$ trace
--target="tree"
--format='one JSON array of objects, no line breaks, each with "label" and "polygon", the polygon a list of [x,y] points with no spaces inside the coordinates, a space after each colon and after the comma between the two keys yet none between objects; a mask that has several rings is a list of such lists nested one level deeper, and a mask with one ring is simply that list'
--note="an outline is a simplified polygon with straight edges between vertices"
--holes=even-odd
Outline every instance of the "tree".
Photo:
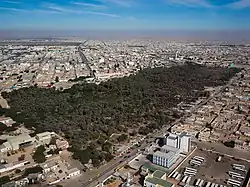
[{"label": "tree", "polygon": [[0,122],[0,132],[6,131],[7,127],[8,128],[4,123]]},{"label": "tree", "polygon": [[19,158],[18,156],[18,161],[23,161],[25,158],[25,154],[22,154]]},{"label": "tree", "polygon": [[[31,129],[35,128],[36,133],[47,131],[51,131],[63,134],[73,148],[73,157],[80,160],[83,164],[87,163],[90,159],[95,160],[99,159],[101,163],[105,159],[104,155],[108,149],[98,150],[112,133],[123,133],[126,135],[129,129],[130,131],[139,129],[137,133],[146,135],[161,127],[162,125],[171,123],[174,119],[169,117],[169,114],[165,111],[171,111],[181,102],[189,103],[197,99],[198,95],[203,92],[205,86],[221,86],[226,84],[229,79],[237,73],[237,69],[232,68],[225,71],[225,69],[220,67],[208,67],[189,64],[190,65],[176,66],[169,68],[150,68],[139,71],[136,75],[132,75],[128,77],[119,78],[100,83],[99,85],[82,82],[62,91],[35,87],[23,88],[7,93],[2,93],[2,95],[8,102],[11,108],[2,110],[0,107],[0,111],[5,117],[10,117],[17,122],[25,125],[25,127]],[[38,162],[42,162],[45,160],[43,152],[39,154],[35,153],[34,156]],[[120,141],[124,140],[126,136],[120,136]],[[92,144],[90,149],[89,141]]]},{"label": "tree", "polygon": [[44,146],[41,146],[37,147],[37,148],[35,152],[32,157],[33,158],[35,162],[40,163],[42,163],[46,161],[46,159],[44,153],[45,149]]},{"label": "tree", "polygon": [[112,153],[113,151],[113,147],[112,143],[111,143],[107,141],[108,142],[105,142],[102,146],[102,150],[108,153]]},{"label": "tree", "polygon": [[59,77],[57,76],[56,75],[55,82],[59,82]]},{"label": "tree", "polygon": [[15,172],[17,174],[21,173],[21,170],[20,169],[16,169]]},{"label": "tree", "polygon": [[123,142],[123,141],[127,140],[128,136],[125,134],[120,135],[117,139],[119,142]]},{"label": "tree", "polygon": [[233,148],[235,147],[235,141],[226,141],[228,142],[224,142],[224,145],[228,147]]},{"label": "tree", "polygon": [[8,176],[2,176],[4,177],[0,177],[0,183],[1,187],[2,185],[7,183],[10,182],[10,177]]},{"label": "tree", "polygon": [[36,167],[33,167],[25,169],[24,176],[28,176],[29,174],[38,173],[42,173],[43,169],[39,166],[34,166]]}]

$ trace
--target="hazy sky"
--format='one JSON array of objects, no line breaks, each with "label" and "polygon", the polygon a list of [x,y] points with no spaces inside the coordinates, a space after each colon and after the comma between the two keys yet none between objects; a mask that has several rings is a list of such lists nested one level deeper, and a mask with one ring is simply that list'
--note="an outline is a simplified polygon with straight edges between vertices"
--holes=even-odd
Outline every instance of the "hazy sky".
[{"label": "hazy sky", "polygon": [[27,30],[32,29],[64,29],[68,30],[81,29],[153,29],[180,29],[195,30],[199,29],[206,30],[239,30],[250,29],[250,0],[0,0],[0,29],[23,29]]}]

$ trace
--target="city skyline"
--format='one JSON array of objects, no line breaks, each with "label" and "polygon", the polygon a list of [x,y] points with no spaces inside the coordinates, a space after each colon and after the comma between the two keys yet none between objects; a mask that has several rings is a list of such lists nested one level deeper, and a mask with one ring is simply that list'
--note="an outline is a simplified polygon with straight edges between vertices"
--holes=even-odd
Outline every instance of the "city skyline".
[{"label": "city skyline", "polygon": [[4,0],[0,2],[0,9],[1,25],[0,30],[89,30],[149,30],[246,30],[250,29],[248,22],[250,15],[250,0],[225,0],[222,2],[218,0],[140,0],[59,0],[45,0],[41,1],[35,0]]}]

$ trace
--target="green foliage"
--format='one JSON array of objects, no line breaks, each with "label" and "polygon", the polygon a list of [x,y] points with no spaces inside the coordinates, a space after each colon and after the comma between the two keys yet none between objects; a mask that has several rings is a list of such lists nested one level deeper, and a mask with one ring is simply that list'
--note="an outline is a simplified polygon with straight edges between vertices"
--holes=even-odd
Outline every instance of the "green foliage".
[{"label": "green foliage", "polygon": [[[19,123],[23,123],[28,128],[36,127],[36,132],[53,131],[58,133],[63,132],[66,138],[72,146],[74,151],[74,157],[85,163],[92,159],[96,164],[98,159],[103,160],[102,151],[92,151],[102,144],[103,140],[108,138],[113,133],[127,133],[127,129],[138,129],[140,134],[146,134],[160,128],[164,125],[169,123],[173,120],[166,111],[174,107],[181,102],[189,102],[197,99],[205,86],[217,86],[224,85],[238,70],[233,68],[226,71],[222,68],[210,68],[197,65],[184,65],[168,68],[163,68],[147,69],[140,71],[137,75],[111,80],[98,85],[85,83],[73,85],[70,89],[66,89],[62,91],[57,90],[34,87],[18,89],[8,93],[3,92],[2,95],[8,102],[10,109],[1,110],[7,116],[9,116]],[[91,150],[88,149],[88,142],[92,142],[93,146]]]},{"label": "green foliage", "polygon": [[28,176],[29,174],[38,173],[42,173],[43,169],[39,166],[34,167],[25,169],[24,176]]},{"label": "green foliage", "polygon": [[37,148],[35,152],[32,157],[33,157],[34,161],[38,163],[42,163],[46,161],[46,159],[44,153],[45,149],[44,146],[41,146],[37,147]]},{"label": "green foliage", "polygon": [[224,145],[228,147],[233,148],[235,147],[235,141],[227,141],[229,142],[224,142]]},{"label": "green foliage", "polygon": [[20,169],[16,169],[15,172],[16,174],[21,173],[21,170]]},{"label": "green foliage", "polygon": [[112,153],[113,147],[112,143],[111,143],[107,141],[108,142],[105,142],[102,146],[102,150],[108,153]]},{"label": "green foliage", "polygon": [[4,123],[0,122],[0,132],[2,132],[6,130],[8,128]]},{"label": "green foliage", "polygon": [[56,75],[55,82],[59,82],[59,77],[57,76]]},{"label": "green foliage", "polygon": [[82,76],[78,77],[74,79],[70,79],[68,82],[75,82],[84,81],[88,78],[91,78],[91,76]]},{"label": "green foliage", "polygon": [[120,135],[117,139],[119,142],[123,142],[123,141],[127,140],[128,136],[125,134]]},{"label": "green foliage", "polygon": [[4,177],[0,177],[0,186],[2,186],[2,185],[7,183],[11,181],[10,180],[9,176],[2,176]]}]

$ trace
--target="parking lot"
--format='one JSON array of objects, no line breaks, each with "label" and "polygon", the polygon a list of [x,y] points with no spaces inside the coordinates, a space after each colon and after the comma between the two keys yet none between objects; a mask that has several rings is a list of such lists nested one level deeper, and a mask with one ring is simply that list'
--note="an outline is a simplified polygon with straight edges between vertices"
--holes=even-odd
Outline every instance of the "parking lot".
[{"label": "parking lot", "polygon": [[[250,163],[246,161],[237,159],[235,158],[222,155],[202,150],[197,149],[178,169],[171,177],[179,181],[180,185],[188,184],[201,187],[226,186],[233,186],[232,182],[235,183],[235,182],[239,184],[238,186],[242,186],[246,178],[247,172],[250,167]],[[243,169],[232,168],[232,164],[237,164],[242,165]],[[233,185],[236,186],[238,185]]]}]

